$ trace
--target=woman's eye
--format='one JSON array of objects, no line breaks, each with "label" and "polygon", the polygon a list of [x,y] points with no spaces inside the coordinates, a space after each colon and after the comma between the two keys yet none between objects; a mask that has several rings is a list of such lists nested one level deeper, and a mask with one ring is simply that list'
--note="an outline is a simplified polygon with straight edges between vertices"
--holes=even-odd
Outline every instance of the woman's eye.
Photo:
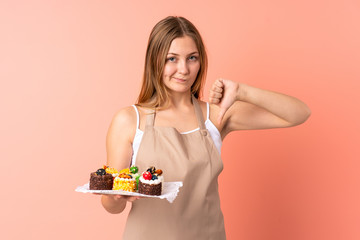
[{"label": "woman's eye", "polygon": [[175,57],[172,57],[168,58],[168,61],[173,62],[175,61]]},{"label": "woman's eye", "polygon": [[192,56],[188,58],[191,60],[197,60],[197,57],[196,56]]}]

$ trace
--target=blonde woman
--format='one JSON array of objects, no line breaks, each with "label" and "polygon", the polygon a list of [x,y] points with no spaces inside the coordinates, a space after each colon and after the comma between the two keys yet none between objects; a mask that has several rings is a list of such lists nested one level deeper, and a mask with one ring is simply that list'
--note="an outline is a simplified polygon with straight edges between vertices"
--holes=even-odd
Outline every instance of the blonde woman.
[{"label": "blonde woman", "polygon": [[128,201],[132,204],[123,239],[141,239],[146,236],[156,234],[156,239],[214,239],[218,240],[226,239],[223,216],[220,207],[217,179],[223,168],[220,152],[222,141],[230,132],[241,130],[291,127],[303,123],[310,116],[310,110],[302,101],[287,95],[257,88],[235,81],[223,79],[216,79],[211,88],[208,103],[200,100],[207,68],[207,56],[201,36],[193,24],[183,17],[167,17],[156,24],[150,35],[146,55],[142,88],[136,105],[124,108],[115,115],[109,129],[107,139],[107,165],[121,170],[135,164],[142,170],[152,165],[164,170],[166,181],[182,181],[183,185],[176,200],[171,204],[166,201],[157,199],[102,195],[102,205],[109,213],[122,213]]}]

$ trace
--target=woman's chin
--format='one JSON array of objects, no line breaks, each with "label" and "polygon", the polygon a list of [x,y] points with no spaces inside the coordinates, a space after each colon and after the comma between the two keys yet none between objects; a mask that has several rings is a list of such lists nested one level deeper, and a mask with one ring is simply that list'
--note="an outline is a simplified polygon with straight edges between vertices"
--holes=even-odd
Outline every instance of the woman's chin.
[{"label": "woman's chin", "polygon": [[190,93],[190,88],[169,88],[169,90],[171,93],[178,94],[185,94]]}]

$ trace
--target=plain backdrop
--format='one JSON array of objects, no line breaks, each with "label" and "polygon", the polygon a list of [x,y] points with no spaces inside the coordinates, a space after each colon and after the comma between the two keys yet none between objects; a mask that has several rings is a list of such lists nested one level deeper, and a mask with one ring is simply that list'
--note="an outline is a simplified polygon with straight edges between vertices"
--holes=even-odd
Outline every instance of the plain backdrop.
[{"label": "plain backdrop", "polygon": [[[121,239],[127,214],[109,215],[101,206],[99,196],[74,192],[75,188],[87,182],[90,173],[106,163],[105,138],[111,119],[118,110],[134,103],[140,90],[147,40],[153,25],[169,15],[184,16],[194,23],[202,34],[208,52],[209,64],[207,83],[204,93],[206,101],[211,83],[219,77],[249,84],[254,86],[281,92],[300,98],[310,106],[313,114],[305,124],[293,128],[236,132],[229,135],[223,143],[222,154],[225,169],[218,180],[228,240],[360,240],[359,142],[360,38],[360,2],[356,0],[311,0],[295,1],[281,0],[195,1],[191,0],[117,1],[70,0],[58,1],[39,0],[23,1],[1,0],[0,5],[0,104],[1,213],[0,224],[1,239]],[[156,239],[162,232],[143,237]],[[153,222],[157,216],[143,216]]]}]

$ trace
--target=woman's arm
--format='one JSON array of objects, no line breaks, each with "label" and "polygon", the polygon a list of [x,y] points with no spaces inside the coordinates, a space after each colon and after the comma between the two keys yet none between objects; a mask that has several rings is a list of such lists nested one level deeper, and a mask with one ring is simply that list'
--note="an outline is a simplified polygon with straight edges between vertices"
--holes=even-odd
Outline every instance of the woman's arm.
[{"label": "woman's arm", "polygon": [[[129,167],[132,155],[132,141],[135,135],[136,127],[136,115],[133,107],[129,107],[121,110],[115,115],[110,125],[107,136],[106,140],[107,160],[107,165],[111,167],[115,168],[119,170]],[[110,213],[121,213],[125,209],[127,200],[131,202],[137,199],[136,197],[127,197],[119,195],[102,195],[101,201],[104,208]]]},{"label": "woman's arm", "polygon": [[217,79],[210,90],[209,102],[215,104],[215,111],[217,114],[217,123],[223,137],[232,131],[241,130],[289,127],[301,124],[307,120],[311,113],[307,105],[298,99],[287,95],[250,86],[245,84],[234,82],[230,80]]}]

